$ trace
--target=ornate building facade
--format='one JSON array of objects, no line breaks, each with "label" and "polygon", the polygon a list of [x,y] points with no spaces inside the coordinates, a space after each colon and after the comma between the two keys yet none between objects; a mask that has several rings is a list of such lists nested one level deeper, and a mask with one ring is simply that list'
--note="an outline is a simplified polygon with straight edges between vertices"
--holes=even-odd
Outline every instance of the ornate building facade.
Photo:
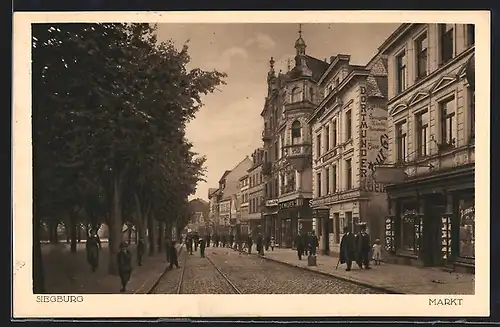
[{"label": "ornate building facade", "polygon": [[263,222],[265,233],[274,236],[278,245],[284,247],[292,247],[295,235],[301,230],[311,231],[313,227],[310,202],[312,198],[311,135],[307,122],[308,116],[314,111],[320,98],[318,92],[317,82],[328,67],[328,63],[306,54],[306,44],[299,29],[299,36],[295,43],[296,54],[294,67],[286,73],[276,73],[274,69],[274,61],[272,57],[267,80],[268,92],[261,115],[264,119],[264,126],[262,137],[264,144],[264,160],[262,171],[265,177],[263,212]]},{"label": "ornate building facade", "polygon": [[383,185],[374,182],[372,175],[375,165],[386,163],[388,147],[387,124],[387,59],[378,53],[366,66],[351,65],[349,55],[340,54],[331,58],[329,67],[320,79],[318,84],[322,100],[308,121],[313,135],[313,190],[314,226],[320,239],[320,249],[325,253],[331,252],[338,253],[344,227],[349,227],[351,232],[356,232],[358,223],[365,222],[373,239],[384,237],[384,223],[387,212],[387,201]]},{"label": "ornate building facade", "polygon": [[393,167],[378,172],[375,178],[390,183],[386,188],[390,201],[390,214],[386,222],[386,249],[393,254],[393,259],[398,262],[429,266],[445,266],[455,269],[474,270],[475,200],[474,176],[475,170],[475,150],[474,51],[474,25],[458,24],[402,24],[380,48],[389,58],[389,159]]}]

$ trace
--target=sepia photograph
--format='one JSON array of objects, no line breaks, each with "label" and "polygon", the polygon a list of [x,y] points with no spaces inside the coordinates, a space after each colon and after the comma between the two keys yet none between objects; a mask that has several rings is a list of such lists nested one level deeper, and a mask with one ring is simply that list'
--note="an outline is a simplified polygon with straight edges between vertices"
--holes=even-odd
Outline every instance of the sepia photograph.
[{"label": "sepia photograph", "polygon": [[[93,295],[364,295],[350,300],[372,295],[425,295],[421,305],[436,312],[453,309],[467,297],[476,295],[476,246],[475,200],[481,195],[484,216],[490,193],[476,193],[477,176],[475,171],[476,125],[480,127],[478,142],[490,139],[483,112],[476,123],[476,69],[477,17],[471,11],[468,19],[424,19],[412,22],[375,20],[354,22],[301,20],[297,12],[288,22],[200,21],[119,20],[91,19],[28,21],[30,49],[23,71],[30,71],[25,91],[17,91],[29,108],[14,105],[14,111],[26,110],[28,133],[23,166],[14,164],[14,171],[28,175],[22,197],[29,201],[21,220],[14,214],[14,280],[21,270],[33,281],[23,286],[23,293],[32,294],[40,311],[46,305],[71,307],[73,312]],[[168,302],[189,303],[184,297],[170,297]],[[248,307],[261,300],[245,297]],[[384,298],[369,297],[368,307]],[[278,306],[273,298],[266,298],[267,306]],[[482,61],[483,67],[489,70],[489,61]]]}]

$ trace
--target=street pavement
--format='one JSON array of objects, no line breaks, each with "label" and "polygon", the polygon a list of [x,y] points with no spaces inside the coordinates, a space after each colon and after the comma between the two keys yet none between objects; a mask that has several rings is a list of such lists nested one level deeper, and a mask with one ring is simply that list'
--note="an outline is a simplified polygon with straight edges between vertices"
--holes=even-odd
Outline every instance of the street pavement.
[{"label": "street pavement", "polygon": [[[466,274],[448,273],[436,268],[420,268],[401,265],[383,264],[370,270],[362,270],[353,265],[353,271],[346,272],[344,264],[335,269],[339,258],[332,256],[317,255],[317,267],[308,267],[306,258],[299,261],[294,250],[288,249],[276,249],[272,251],[266,251],[264,257],[253,252],[252,256],[227,248],[218,248],[210,247],[206,249],[206,258],[201,258],[199,251],[189,255],[185,250],[181,252],[179,258],[180,268],[167,269],[164,253],[159,253],[151,257],[145,256],[142,267],[136,266],[135,245],[130,246],[133,256],[134,269],[126,293],[146,294],[154,287],[153,293],[164,294],[177,294],[178,292],[188,294],[231,294],[239,292],[245,294],[368,294],[379,293],[432,294],[474,294],[474,275]],[[100,253],[100,264],[98,270],[93,273],[86,261],[84,244],[79,244],[77,253],[73,254],[69,252],[69,244],[57,245],[43,245],[43,255],[47,293],[103,294],[119,293],[120,286],[119,277],[107,275],[109,251],[105,242]],[[236,291],[224,276],[236,287]]]},{"label": "street pavement", "polygon": [[382,263],[378,266],[372,266],[372,269],[368,270],[359,269],[354,262],[351,272],[345,271],[345,264],[341,265],[335,270],[339,258],[335,256],[317,255],[317,267],[307,267],[307,258],[298,261],[296,250],[276,248],[272,251],[266,251],[262,258],[272,261],[280,262],[288,265],[342,279],[363,285],[367,285],[375,287],[391,292],[406,294],[474,294],[475,275],[471,274],[450,273],[437,268],[422,268],[404,265],[399,265]]},{"label": "street pavement", "polygon": [[[70,253],[70,248],[69,244],[63,243],[58,245],[42,244],[42,254],[45,276],[45,284],[47,293],[62,294],[118,294],[121,287],[119,276],[108,275],[108,267],[109,251],[107,247],[107,243],[102,243],[103,247],[100,251],[99,260],[99,266],[97,272],[92,272],[86,260],[85,243],[78,244],[77,253]],[[136,260],[136,247],[135,244],[129,246],[133,256],[133,271],[127,289],[126,293],[145,294],[150,290],[164,272],[167,266],[165,253],[158,253],[153,256],[144,255],[143,262],[143,266],[138,266]]]},{"label": "street pavement", "polygon": [[[370,288],[312,272],[308,272],[292,267],[263,259],[258,256],[247,256],[228,248],[215,248],[211,247],[206,249],[206,258],[201,258],[198,251],[190,255],[183,251],[180,263],[185,266],[178,269],[174,269],[166,273],[156,288],[155,293],[164,294],[176,294],[181,281],[180,293],[199,294],[232,294],[236,292],[231,285],[222,275],[226,276],[241,294],[380,294],[380,291]],[[214,265],[223,273],[216,270]],[[183,268],[185,269],[182,277]]]}]

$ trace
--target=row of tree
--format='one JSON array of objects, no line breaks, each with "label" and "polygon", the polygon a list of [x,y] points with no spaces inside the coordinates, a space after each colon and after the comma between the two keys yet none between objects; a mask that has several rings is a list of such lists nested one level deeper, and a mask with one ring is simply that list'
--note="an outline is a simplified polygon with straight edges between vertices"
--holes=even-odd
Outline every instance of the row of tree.
[{"label": "row of tree", "polygon": [[158,42],[156,27],[149,24],[68,23],[62,24],[32,24],[32,76],[34,219],[33,223],[34,293],[44,292],[43,269],[40,245],[40,224],[55,226],[63,219],[68,222],[72,242],[72,250],[76,252],[77,226],[82,222],[94,230],[104,222],[109,228],[110,274],[117,274],[116,256],[122,237],[122,225],[134,226],[142,238],[149,229],[150,244],[163,237],[154,234],[168,232],[174,225],[180,229],[186,225],[188,196],[194,192],[198,181],[203,179],[205,158],[197,155],[185,136],[185,127],[202,106],[201,97],[211,92],[224,83],[225,74],[217,71],[189,70],[185,67],[190,61],[186,43],[179,50],[172,41]]}]

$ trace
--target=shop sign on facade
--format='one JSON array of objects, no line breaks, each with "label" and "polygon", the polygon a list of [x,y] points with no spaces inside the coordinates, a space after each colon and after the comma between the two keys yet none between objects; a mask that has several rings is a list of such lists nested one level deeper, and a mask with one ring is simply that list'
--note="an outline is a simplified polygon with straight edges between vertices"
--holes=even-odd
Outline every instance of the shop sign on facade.
[{"label": "shop sign on facade", "polygon": [[278,199],[269,199],[271,200],[267,200],[266,203],[266,207],[278,206],[276,205],[278,205]]}]

